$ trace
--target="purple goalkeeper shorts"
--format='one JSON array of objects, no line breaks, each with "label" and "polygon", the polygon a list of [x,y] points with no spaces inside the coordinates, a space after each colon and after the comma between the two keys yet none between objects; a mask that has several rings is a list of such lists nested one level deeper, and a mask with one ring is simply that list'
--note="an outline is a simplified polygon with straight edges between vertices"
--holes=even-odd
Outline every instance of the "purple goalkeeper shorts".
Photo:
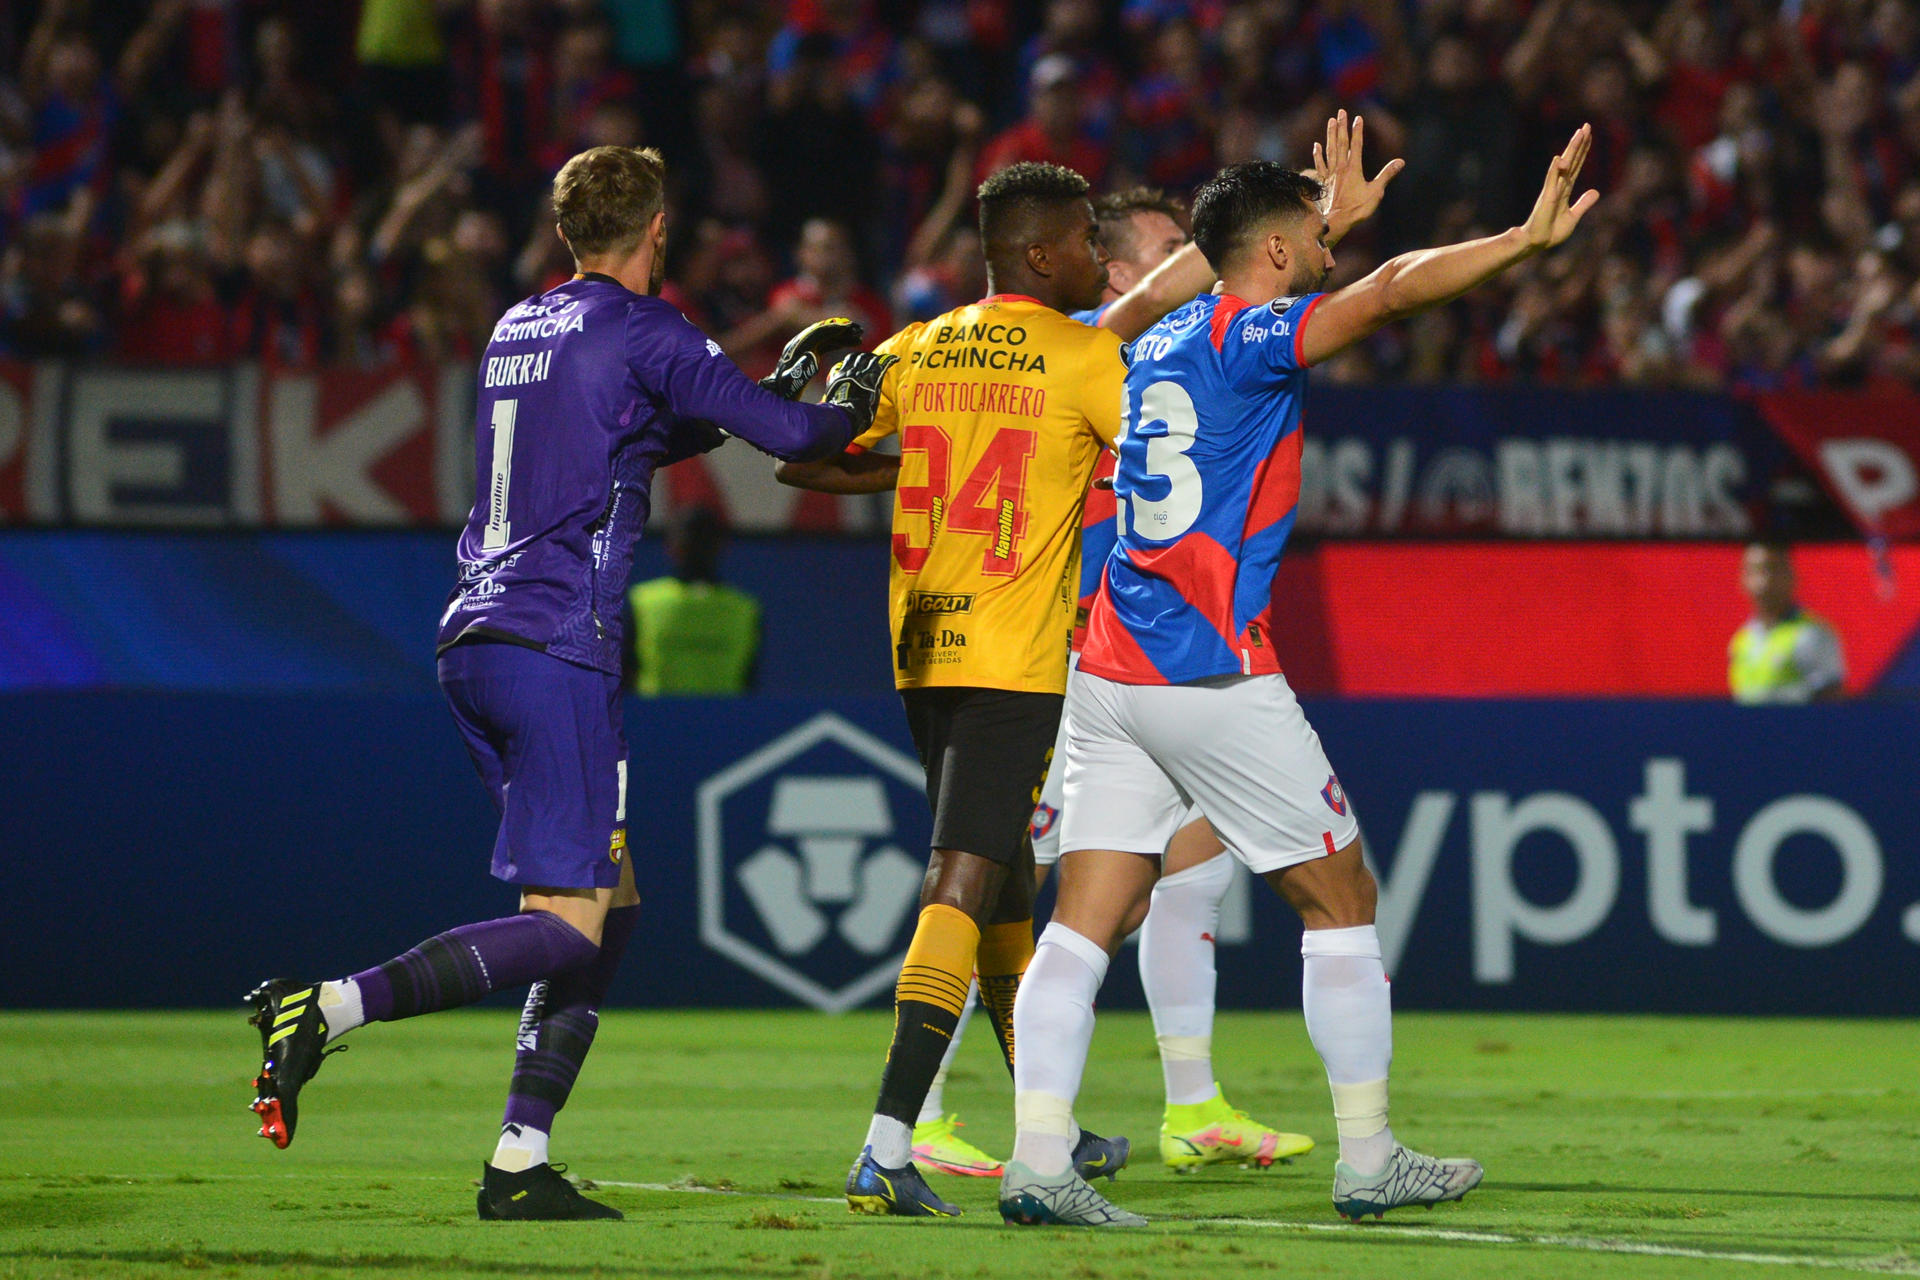
[{"label": "purple goalkeeper shorts", "polygon": [[617,885],[626,852],[625,795],[627,764],[619,679],[510,642],[469,642],[449,648],[438,660],[439,680],[471,757],[502,816],[491,867],[493,876],[525,888],[610,888]]}]

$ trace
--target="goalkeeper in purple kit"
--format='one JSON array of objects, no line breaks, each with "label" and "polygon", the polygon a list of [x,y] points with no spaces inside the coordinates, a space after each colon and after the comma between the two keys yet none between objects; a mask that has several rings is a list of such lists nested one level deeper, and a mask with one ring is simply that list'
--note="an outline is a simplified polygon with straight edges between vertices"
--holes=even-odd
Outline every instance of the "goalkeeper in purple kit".
[{"label": "goalkeeper in purple kit", "polygon": [[476,501],[458,545],[459,577],[439,619],[439,680],[474,763],[502,816],[491,871],[521,892],[517,914],[451,929],[391,960],[334,982],[270,979],[250,994],[264,1049],[254,1104],[263,1135],[284,1148],[296,1132],[298,1094],[342,1035],[365,1022],[392,1021],[471,1003],[494,991],[530,984],[499,1144],[485,1171],[477,1206],[481,1219],[620,1218],[619,1211],[583,1197],[548,1160],[548,1136],[594,1039],[599,1007],[637,920],[639,900],[626,837],[627,750],[621,720],[621,656],[625,647],[623,598],[633,547],[648,516],[654,471],[737,436],[784,460],[834,456],[870,425],[888,358],[856,353],[834,370],[823,405],[790,402],[818,370],[818,351],[858,344],[859,325],[827,320],[796,337],[763,387],[752,382],[657,292],[663,263],[662,158],[652,150],[600,146],[570,159],[553,183],[557,230],[574,255],[578,275],[510,309],[497,325],[478,372]]}]

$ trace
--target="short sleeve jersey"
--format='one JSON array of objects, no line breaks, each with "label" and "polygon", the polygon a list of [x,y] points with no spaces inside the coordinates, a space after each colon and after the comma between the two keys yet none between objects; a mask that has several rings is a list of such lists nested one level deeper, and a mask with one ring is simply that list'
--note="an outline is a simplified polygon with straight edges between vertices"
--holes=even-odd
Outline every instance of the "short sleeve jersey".
[{"label": "short sleeve jersey", "polygon": [[1124,370],[1118,338],[1021,295],[996,295],[903,330],[877,349],[901,358],[885,379],[875,426],[856,443],[863,448],[897,432],[902,456],[893,523],[890,609],[897,687],[966,686],[1053,693],[1064,691],[1065,663],[1078,594],[1082,505],[1098,456],[1117,436]]},{"label": "short sleeve jersey", "polygon": [[1272,584],[1298,501],[1306,373],[1300,345],[1302,327],[1323,294],[1253,305],[1230,295],[1204,296],[1172,312],[1131,344],[1115,485],[1117,543],[1092,606],[1080,669],[1127,684],[1174,684],[1233,674],[1271,674],[1280,670],[1271,642]]}]

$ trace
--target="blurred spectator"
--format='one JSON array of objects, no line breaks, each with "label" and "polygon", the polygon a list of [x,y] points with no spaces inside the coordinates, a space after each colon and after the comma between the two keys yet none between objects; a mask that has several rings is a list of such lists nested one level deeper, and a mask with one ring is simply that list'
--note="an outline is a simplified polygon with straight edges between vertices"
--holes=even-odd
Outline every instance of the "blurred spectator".
[{"label": "blurred spectator", "polygon": [[[554,99],[552,131],[543,154],[544,165],[555,171],[571,156],[593,144],[589,136],[601,108],[631,102],[638,89],[637,80],[631,73],[613,65],[614,30],[604,19],[577,22],[563,30],[556,41],[554,59]],[[632,140],[617,145],[637,145],[641,142],[635,116]],[[612,128],[624,134],[624,121]],[[607,122],[602,118],[599,125],[606,130]]]},{"label": "blurred spectator", "polygon": [[1746,549],[1742,563],[1742,586],[1751,601],[1753,613],[1729,643],[1729,687],[1736,702],[1786,704],[1836,700],[1844,696],[1844,664],[1838,637],[1827,622],[1801,609],[1795,598],[1796,581],[1788,547],[1777,543],[1755,543]]},{"label": "blurred spectator", "polygon": [[[1151,181],[1180,195],[1215,165],[1259,156],[1303,167],[1331,109],[1362,110],[1375,163],[1399,154],[1410,162],[1378,216],[1341,249],[1336,284],[1405,247],[1496,230],[1519,216],[1537,188],[1540,159],[1584,119],[1598,131],[1585,178],[1606,196],[1566,249],[1394,334],[1378,335],[1329,372],[1338,377],[1717,387],[1920,386],[1920,10],[1909,0],[1704,5],[1700,0],[1240,0],[921,0],[794,0],[778,8],[692,0],[361,0],[357,10],[265,0],[24,0],[0,21],[0,340],[10,352],[204,363],[242,355],[301,365],[332,358],[365,367],[469,352],[486,333],[482,312],[568,275],[544,199],[554,164],[586,145],[661,145],[672,162],[670,296],[758,362],[815,307],[809,256],[858,258],[873,318],[938,310],[977,293],[971,188],[986,171],[1023,158],[1071,164],[1101,186]],[[782,269],[769,247],[795,252],[793,288],[770,297]],[[819,218],[846,230],[802,234]]]},{"label": "blurred spectator", "polygon": [[1041,29],[1022,47],[1018,70],[1022,89],[1016,114],[1033,112],[1035,92],[1041,87],[1035,73],[1042,62],[1051,58],[1065,58],[1078,85],[1080,122],[1099,142],[1107,143],[1118,118],[1125,78],[1111,52],[1102,45],[1101,7],[1097,0],[1049,0],[1044,9]]},{"label": "blurred spectator", "polygon": [[102,318],[78,272],[84,227],[93,205],[87,191],[75,191],[66,213],[41,212],[30,217],[0,263],[0,349],[25,358],[82,356],[94,350],[103,336]]},{"label": "blurred spectator", "polygon": [[1189,19],[1179,18],[1166,22],[1153,38],[1149,71],[1129,88],[1125,102],[1127,168],[1135,180],[1166,188],[1191,190],[1215,172],[1214,140],[1218,130],[1219,89],[1216,77],[1208,65],[1198,31]]},{"label": "blurred spectator", "polygon": [[1437,213],[1456,202],[1466,202],[1472,223],[1492,229],[1509,221],[1516,208],[1515,176],[1518,124],[1511,97],[1503,84],[1489,80],[1477,51],[1462,32],[1443,32],[1427,50],[1420,84],[1405,111],[1407,168],[1390,207],[1382,210],[1401,237],[1408,242],[1431,243]]},{"label": "blurred spectator", "polygon": [[817,217],[804,225],[794,253],[798,274],[772,289],[764,311],[727,331],[718,341],[751,376],[759,377],[770,371],[784,341],[805,326],[827,317],[846,316],[864,325],[870,347],[893,333],[892,313],[881,296],[861,281],[852,242],[845,224]]},{"label": "blurred spectator", "polygon": [[1027,118],[998,135],[985,147],[976,176],[981,179],[997,170],[1025,161],[1040,161],[1063,165],[1083,174],[1096,188],[1105,181],[1109,149],[1095,137],[1086,120],[1077,67],[1067,54],[1050,54],[1035,64],[1029,78],[1030,111]]},{"label": "blurred spectator", "polygon": [[156,228],[135,245],[121,278],[117,356],[135,364],[211,365],[233,359],[236,353],[231,311],[219,295],[203,248],[189,223],[175,221]]},{"label": "blurred spectator", "polygon": [[770,98],[775,111],[786,111],[818,93],[822,69],[857,108],[878,118],[897,69],[897,43],[891,31],[876,19],[872,0],[807,0],[791,5],[790,18],[769,43],[766,61],[770,79]]},{"label": "blurred spectator", "polygon": [[832,39],[824,34],[799,39],[785,70],[770,93],[770,109],[761,131],[760,167],[771,191],[779,193],[766,208],[767,229],[777,242],[787,242],[803,222],[814,217],[832,218],[848,225],[862,225],[873,208],[874,179],[878,156],[873,128],[855,96],[855,84],[847,78],[847,67],[834,59]]}]

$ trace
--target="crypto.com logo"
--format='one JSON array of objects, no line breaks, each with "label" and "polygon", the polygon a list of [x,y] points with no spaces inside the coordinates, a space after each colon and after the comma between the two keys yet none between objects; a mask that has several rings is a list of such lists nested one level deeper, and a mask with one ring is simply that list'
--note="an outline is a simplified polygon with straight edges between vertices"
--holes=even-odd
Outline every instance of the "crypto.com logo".
[{"label": "crypto.com logo", "polygon": [[[856,1006],[893,983],[904,958],[893,943],[917,901],[925,864],[893,843],[902,783],[911,796],[925,788],[918,762],[832,713],[822,713],[703,782],[697,792],[699,859],[700,935],[705,944],[813,1007],[835,1013]],[[790,773],[787,766],[823,747],[840,759],[829,772],[818,755]],[[853,972],[836,987],[820,972],[830,966]],[[754,921],[729,919],[743,899]],[[754,924],[772,948],[743,933],[742,926]]]}]

